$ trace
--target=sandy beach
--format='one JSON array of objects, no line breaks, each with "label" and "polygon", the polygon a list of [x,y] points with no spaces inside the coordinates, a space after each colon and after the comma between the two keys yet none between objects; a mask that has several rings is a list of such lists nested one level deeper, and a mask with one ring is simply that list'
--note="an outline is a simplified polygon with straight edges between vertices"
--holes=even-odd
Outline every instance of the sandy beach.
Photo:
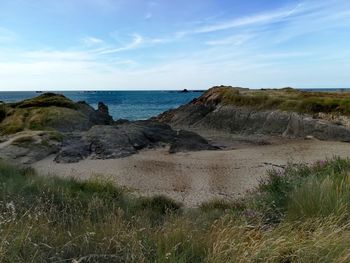
[{"label": "sandy beach", "polygon": [[350,157],[350,148],[348,143],[311,140],[286,140],[270,145],[247,146],[231,150],[191,152],[186,153],[168,154],[167,149],[145,150],[127,158],[104,160],[95,160],[87,159],[78,163],[66,164],[59,164],[54,162],[52,156],[32,165],[41,175],[54,175],[84,179],[98,176],[110,179],[118,185],[127,188],[136,193],[145,196],[149,196],[162,194],[183,202],[186,206],[193,207],[203,202],[219,198],[232,199],[238,198],[258,185],[259,181],[268,169],[277,168],[291,162],[296,163],[303,162],[310,163],[334,156]]}]

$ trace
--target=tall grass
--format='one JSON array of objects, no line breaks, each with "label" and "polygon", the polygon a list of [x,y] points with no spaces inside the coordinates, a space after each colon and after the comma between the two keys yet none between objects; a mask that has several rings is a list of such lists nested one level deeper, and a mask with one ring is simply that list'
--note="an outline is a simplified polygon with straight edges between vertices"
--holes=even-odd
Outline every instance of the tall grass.
[{"label": "tall grass", "polygon": [[350,115],[350,93],[339,93],[335,92],[331,93],[319,92],[306,92],[290,89],[272,90],[241,90],[227,87],[220,89],[220,98],[223,103],[227,105],[244,106],[255,108],[259,110],[266,109],[277,109],[287,111],[291,111],[303,113],[308,113],[312,114],[321,112],[326,113],[336,113],[344,115]]},{"label": "tall grass", "polygon": [[243,199],[236,202],[230,202],[217,200],[207,203],[196,209],[185,209],[179,204],[165,197],[141,198],[135,196],[107,181],[90,180],[82,182],[70,179],[61,179],[54,177],[40,177],[31,169],[21,169],[0,162],[0,262],[252,262],[350,262],[350,226],[349,222],[350,208],[350,160],[335,158],[310,165],[290,165],[283,169],[270,171],[258,188]]}]

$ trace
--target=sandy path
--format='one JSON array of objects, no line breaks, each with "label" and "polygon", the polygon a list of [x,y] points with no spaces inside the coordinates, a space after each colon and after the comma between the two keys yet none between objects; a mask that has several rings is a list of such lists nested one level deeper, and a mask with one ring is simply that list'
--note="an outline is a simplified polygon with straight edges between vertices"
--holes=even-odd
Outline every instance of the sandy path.
[{"label": "sandy path", "polygon": [[275,165],[283,165],[289,162],[312,162],[336,155],[343,157],[350,157],[350,143],[328,142],[309,140],[292,141],[282,144],[257,146],[234,150],[222,151],[210,151],[170,154],[164,149],[160,150],[148,150],[127,158],[111,160],[85,160],[75,164],[58,164],[53,162],[51,157],[35,164],[34,168],[42,175],[52,174],[63,176],[71,176],[83,179],[98,175],[110,178],[119,185],[124,186],[144,195],[164,194],[184,203],[189,206],[195,206],[205,201],[221,198],[237,198],[257,185],[260,178],[264,175],[266,170],[271,168]]}]

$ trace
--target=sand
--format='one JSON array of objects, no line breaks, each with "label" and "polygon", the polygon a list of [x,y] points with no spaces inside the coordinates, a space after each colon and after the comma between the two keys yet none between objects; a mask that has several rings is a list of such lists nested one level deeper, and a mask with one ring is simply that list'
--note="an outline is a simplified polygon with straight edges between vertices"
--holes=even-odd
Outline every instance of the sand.
[{"label": "sand", "polygon": [[346,143],[311,140],[287,140],[270,145],[251,145],[241,148],[230,150],[193,152],[185,153],[169,154],[166,149],[146,150],[132,156],[120,159],[106,160],[94,160],[88,159],[72,164],[58,164],[53,161],[53,156],[32,165],[42,175],[56,175],[66,177],[73,177],[81,179],[87,179],[93,177],[103,177],[114,181],[118,185],[129,189],[137,194],[145,196],[160,195],[165,195],[182,202],[189,207],[194,207],[206,201],[217,199],[237,199],[258,185],[259,181],[266,173],[267,169],[277,168],[290,162],[297,163],[303,162],[310,163],[335,156],[350,157],[350,145]]}]

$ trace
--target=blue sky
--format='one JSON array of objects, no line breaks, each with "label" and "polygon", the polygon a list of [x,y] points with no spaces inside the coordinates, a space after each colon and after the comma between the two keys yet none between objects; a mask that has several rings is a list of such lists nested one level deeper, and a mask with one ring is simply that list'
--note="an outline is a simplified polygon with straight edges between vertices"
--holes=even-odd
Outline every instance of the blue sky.
[{"label": "blue sky", "polygon": [[222,84],[255,88],[275,88],[289,86],[301,88],[350,88],[350,0],[249,0],[245,1],[231,0],[71,0],[0,0],[0,90],[28,90],[107,89],[203,89]]}]

